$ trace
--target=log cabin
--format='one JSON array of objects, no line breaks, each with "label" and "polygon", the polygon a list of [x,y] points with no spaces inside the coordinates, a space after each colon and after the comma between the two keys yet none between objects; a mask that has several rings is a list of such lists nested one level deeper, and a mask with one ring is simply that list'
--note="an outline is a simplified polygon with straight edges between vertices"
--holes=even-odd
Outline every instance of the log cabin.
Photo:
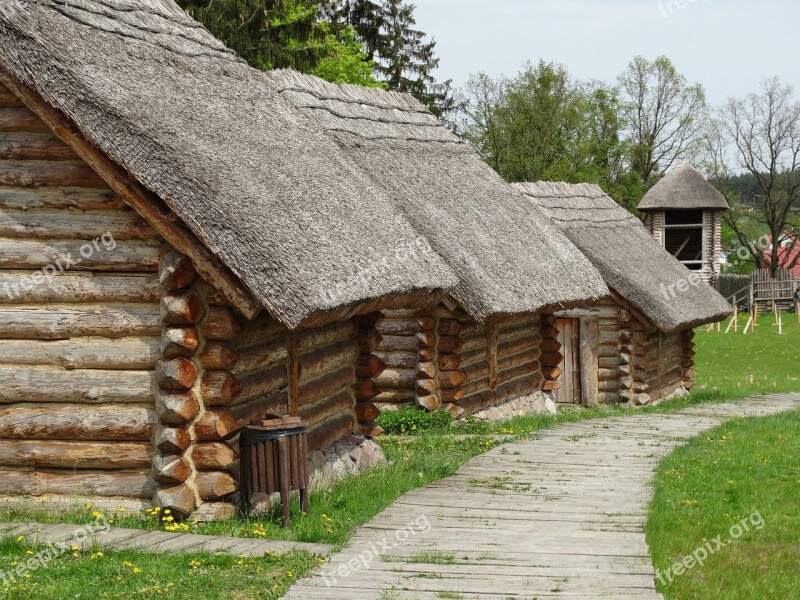
[{"label": "log cabin", "polygon": [[694,355],[693,328],[722,320],[732,311],[730,305],[694,272],[690,271],[656,242],[639,220],[608,196],[596,185],[540,182],[513,185],[528,196],[533,206],[553,222],[588,258],[602,275],[612,296],[586,308],[556,312],[558,335],[564,357],[561,367],[562,384],[557,391],[559,401],[593,405],[599,403],[629,402],[642,405],[694,386]]},{"label": "log cabin", "polygon": [[649,190],[638,206],[639,210],[645,214],[645,224],[654,238],[670,253],[689,269],[698,272],[705,281],[714,287],[721,271],[722,247],[722,214],[730,209],[725,197],[693,167],[687,162],[681,162]]},{"label": "log cabin", "polygon": [[366,415],[411,404],[430,410],[445,409],[458,418],[514,399],[556,389],[560,357],[553,311],[588,305],[609,294],[596,269],[549,220],[531,209],[527,199],[501,179],[476,153],[411,96],[348,85],[336,85],[288,70],[271,73],[284,97],[309,127],[333,140],[362,172],[386,191],[396,209],[405,215],[458,276],[458,284],[443,302],[418,310],[383,311],[386,317],[377,327],[382,339],[371,354],[362,356],[358,372],[364,389],[357,409]]},{"label": "log cabin", "polygon": [[[296,414],[307,422],[312,451],[359,429],[356,404],[360,355],[377,341],[375,313],[381,309],[413,309],[434,303],[458,282],[454,273],[380,188],[363,175],[330,139],[300,126],[270,76],[247,66],[169,0],[140,0],[133,6],[119,0],[20,0],[0,7],[0,499],[26,498],[58,505],[74,502],[138,508],[156,505],[201,518],[230,517],[237,488],[237,432],[249,419]],[[397,247],[415,248],[400,256]]]}]

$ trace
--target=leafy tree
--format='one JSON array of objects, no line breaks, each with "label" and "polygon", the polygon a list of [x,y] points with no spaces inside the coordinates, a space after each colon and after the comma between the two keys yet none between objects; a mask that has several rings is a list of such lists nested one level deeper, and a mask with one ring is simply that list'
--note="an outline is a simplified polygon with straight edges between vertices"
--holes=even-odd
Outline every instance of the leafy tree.
[{"label": "leafy tree", "polygon": [[253,66],[260,69],[291,68],[305,72],[317,66],[322,58],[328,55],[329,50],[325,42],[327,34],[318,28],[318,3],[311,0],[177,0],[178,4],[191,16],[202,23],[211,33]]},{"label": "leafy tree", "polygon": [[318,0],[177,0],[179,5],[191,16],[199,21],[214,35],[254,67],[265,70],[277,68],[292,68],[300,72],[316,74],[333,82],[374,86],[379,84],[372,74],[373,63],[364,53],[352,28],[336,26],[323,18]]},{"label": "leafy tree", "polygon": [[[330,49],[329,55],[321,59],[318,65],[309,72],[332,83],[346,83],[360,85],[368,87],[385,87],[384,83],[378,81],[373,75],[373,64],[363,52],[363,48],[356,38],[355,30],[349,26],[340,30],[338,35],[331,34],[328,41]],[[333,28],[329,22],[321,22],[320,28],[326,30]]]},{"label": "leafy tree", "polygon": [[685,77],[681,75],[667,57],[662,56],[651,62],[637,55],[618,79],[623,95],[625,114],[631,146],[631,168],[647,186],[651,184],[681,158],[691,158],[694,152],[700,147],[707,111],[704,89],[700,84],[689,85]]},{"label": "leafy tree", "polygon": [[643,192],[642,184],[627,168],[627,145],[622,136],[624,125],[618,90],[597,82],[583,84],[573,81],[564,67],[541,61],[536,65],[529,64],[513,79],[493,79],[482,73],[471,78],[462,94],[465,104],[459,125],[467,139],[484,159],[509,182],[541,180],[596,183],[626,206],[634,206]]},{"label": "leafy tree", "polygon": [[[735,209],[725,216],[726,224],[735,234],[740,244],[749,251],[755,264],[765,263],[774,275],[780,269],[792,269],[798,262],[800,253],[795,253],[800,226],[797,211],[800,207],[800,103],[795,100],[793,87],[781,84],[778,77],[761,82],[761,91],[740,99],[731,98],[717,111],[709,126],[706,140],[707,168],[713,180]],[[737,171],[745,173],[757,182],[758,191],[754,195],[758,223],[766,227],[773,241],[771,254],[765,258],[761,246],[751,230],[742,224],[740,198],[734,191]],[[780,254],[780,245],[774,241],[781,240],[785,231],[795,236],[784,254]]]}]

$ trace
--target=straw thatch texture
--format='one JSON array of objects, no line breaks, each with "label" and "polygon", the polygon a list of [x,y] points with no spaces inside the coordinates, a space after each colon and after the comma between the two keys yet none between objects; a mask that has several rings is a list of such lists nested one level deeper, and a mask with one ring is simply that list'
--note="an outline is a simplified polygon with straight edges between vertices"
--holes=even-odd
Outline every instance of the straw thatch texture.
[{"label": "straw thatch texture", "polygon": [[555,222],[592,262],[603,276],[607,284],[663,331],[668,334],[721,320],[730,313],[731,307],[718,293],[706,284],[690,285],[686,291],[679,291],[674,285],[689,280],[691,272],[658,244],[637,219],[609,197],[597,185],[540,182],[516,184],[516,188],[527,194],[536,206]]},{"label": "straw thatch texture", "polygon": [[405,300],[424,299],[455,284],[455,276],[375,184],[326,137],[303,126],[295,111],[279,100],[272,78],[247,66],[169,0],[13,0],[0,3],[0,67],[70,119],[93,144],[164,201],[192,231],[230,268],[273,315],[292,328],[313,315],[400,293]]},{"label": "straw thatch texture", "polygon": [[638,206],[639,210],[645,211],[652,210],[728,210],[729,206],[723,195],[701,175],[696,169],[686,162],[681,162],[663,178],[647,193]]},{"label": "straw thatch texture", "polygon": [[309,125],[335,139],[351,158],[392,197],[394,204],[430,241],[436,252],[445,257],[460,279],[452,295],[475,319],[482,320],[492,315],[533,312],[552,307],[575,306],[607,295],[607,287],[591,265],[548,220],[532,211],[525,198],[511,188],[471,150],[410,96],[346,85],[333,85],[317,78],[279,70],[271,75],[283,91],[281,96],[293,104]]}]

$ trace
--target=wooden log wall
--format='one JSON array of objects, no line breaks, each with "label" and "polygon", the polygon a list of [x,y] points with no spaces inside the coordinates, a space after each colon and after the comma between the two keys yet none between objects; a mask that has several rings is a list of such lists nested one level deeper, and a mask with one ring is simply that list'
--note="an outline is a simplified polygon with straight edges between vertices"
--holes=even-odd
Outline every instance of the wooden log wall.
[{"label": "wooden log wall", "polygon": [[557,319],[556,315],[542,315],[540,319],[540,334],[542,338],[542,353],[540,357],[540,363],[542,368],[543,380],[542,390],[547,391],[556,392],[562,385],[561,379],[564,357],[561,351],[562,346],[558,339],[558,331],[556,327]]},{"label": "wooden log wall", "polygon": [[158,421],[155,404],[157,362],[160,354],[159,259],[169,249],[163,240],[6,88],[0,86],[0,383],[0,495],[131,498],[149,502],[158,486],[150,469],[157,452],[154,443]]},{"label": "wooden log wall", "polygon": [[[616,360],[618,367],[618,394],[616,400],[623,402],[631,402],[634,398],[635,392],[634,367],[633,363],[634,357],[634,347],[632,342],[634,334],[633,324],[634,320],[630,312],[620,307],[617,313],[617,323],[619,338],[616,357],[607,356],[606,360],[612,365]],[[604,368],[603,359],[601,355],[600,369]],[[616,399],[612,396],[607,400],[612,402]],[[612,353],[611,346],[607,352]]]},{"label": "wooden log wall", "polygon": [[[458,307],[450,308],[441,304],[427,309],[411,311],[384,311],[385,318],[376,326],[382,340],[373,354],[386,369],[373,380],[379,391],[373,402],[379,410],[391,410],[414,404],[429,411],[443,409],[458,419],[480,410],[541,389],[544,379],[539,361],[542,342],[540,316],[509,317],[490,324],[479,324]],[[554,347],[549,355],[556,368],[561,358]]]},{"label": "wooden log wall", "polygon": [[161,355],[156,372],[159,390],[156,405],[160,423],[156,433],[156,443],[159,453],[153,460],[153,474],[160,487],[154,497],[154,503],[186,516],[202,504],[206,514],[229,515],[235,508],[225,498],[238,489],[235,473],[238,446],[232,440],[241,428],[239,422],[229,407],[241,391],[233,373],[239,355],[230,343],[238,330],[238,321],[229,309],[210,303],[203,284],[199,280],[189,258],[177,252],[169,252],[161,260],[160,281],[164,294],[161,301],[161,316],[162,324]]},{"label": "wooden log wall", "polygon": [[[520,396],[540,391],[545,382],[544,369],[539,361],[544,347],[542,331],[548,327],[542,325],[540,316],[525,315],[506,318],[484,324],[478,323],[464,315],[454,315],[461,325],[460,340],[460,350],[455,350],[461,365],[454,375],[442,380],[443,401],[454,404],[453,412],[465,416],[494,405],[498,405]],[[558,348],[551,345],[549,352],[557,352]]]},{"label": "wooden log wall", "polygon": [[633,384],[630,360],[630,341],[632,334],[629,326],[631,318],[628,312],[612,301],[608,300],[597,303],[599,336],[597,373],[598,379],[598,402],[603,403],[616,403],[630,400],[630,391]]},{"label": "wooden log wall", "polygon": [[357,338],[359,349],[358,361],[356,367],[356,383],[354,389],[356,400],[355,410],[358,423],[357,431],[361,434],[372,437],[380,434],[384,431],[375,421],[381,412],[379,406],[372,400],[379,394],[379,390],[376,379],[382,376],[388,366],[379,355],[373,353],[383,340],[378,328],[385,317],[382,313],[373,313],[357,318],[358,328]]},{"label": "wooden log wall", "polygon": [[[419,365],[423,363],[431,363],[433,356],[431,341],[434,320],[429,316],[424,316],[415,310],[383,310],[383,319],[375,325],[375,331],[368,337],[378,342],[373,348],[372,354],[383,368],[381,372],[365,380],[358,380],[364,389],[359,397],[361,401],[364,392],[374,393],[372,400],[378,410],[394,410],[416,403],[417,393],[417,374]],[[429,372],[424,378],[432,379],[434,374]]]},{"label": "wooden log wall", "polygon": [[360,334],[369,335],[370,327],[361,328],[355,318],[318,328],[291,332],[268,315],[261,315],[251,322],[241,322],[240,329],[233,339],[233,347],[239,357],[232,373],[241,392],[231,401],[231,410],[242,423],[271,416],[300,416],[309,426],[309,447],[311,451],[318,450],[357,430],[356,405],[356,370],[364,354],[361,349],[365,343]]},{"label": "wooden log wall", "polygon": [[695,364],[694,358],[695,350],[695,345],[694,341],[695,333],[692,329],[681,334],[682,353],[681,357],[682,377],[682,387],[687,390],[691,390],[695,385],[695,378],[696,374],[693,368]]},{"label": "wooden log wall", "polygon": [[682,386],[686,372],[693,364],[685,366],[687,349],[686,334],[665,335],[658,329],[635,320],[632,321],[633,375],[632,399],[635,404],[646,404],[651,400],[656,400],[674,392]]}]

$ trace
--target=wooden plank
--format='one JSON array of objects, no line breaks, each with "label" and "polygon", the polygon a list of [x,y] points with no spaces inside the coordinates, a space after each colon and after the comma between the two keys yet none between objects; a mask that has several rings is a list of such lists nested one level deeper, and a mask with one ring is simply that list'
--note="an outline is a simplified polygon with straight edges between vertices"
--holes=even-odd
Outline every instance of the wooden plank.
[{"label": "wooden plank", "polygon": [[153,406],[145,405],[97,405],[53,403],[53,404],[32,404],[0,406],[0,438],[34,440],[39,439],[85,441],[148,441],[158,420]]},{"label": "wooden plank", "polygon": [[162,327],[158,305],[87,305],[46,305],[41,306],[23,305],[0,306],[0,338],[11,339],[29,339],[44,340],[65,339],[74,337],[97,336],[112,338],[119,338],[135,336],[160,336]]},{"label": "wooden plank", "polygon": [[61,274],[67,271],[84,271],[157,272],[160,257],[166,249],[164,243],[156,239],[126,241],[117,243],[113,251],[106,251],[101,244],[99,251],[93,248],[91,239],[85,240],[65,240],[47,241],[26,239],[0,238],[0,269],[41,269],[51,274]]},{"label": "wooden plank", "polygon": [[[0,304],[19,303],[85,302],[120,303],[159,303],[161,295],[157,274],[127,274],[92,272],[62,272],[48,277],[43,275],[43,271],[10,271],[0,271]],[[38,275],[38,283],[34,284],[33,277]]]},{"label": "wooden plank", "polygon": [[0,186],[0,209],[15,210],[34,210],[38,209],[57,210],[67,210],[71,209],[86,210],[121,210],[130,208],[113,191],[105,186],[95,189],[80,187],[60,187],[50,188],[46,187],[30,188],[7,186]]},{"label": "wooden plank", "polygon": [[27,365],[58,366],[67,369],[109,369],[132,370],[153,370],[160,357],[160,340],[156,337],[136,337],[113,339],[105,339],[93,337],[49,341],[0,339],[0,364],[11,365]]},{"label": "wooden plank", "polygon": [[300,372],[301,374],[300,360],[298,348],[298,341],[297,334],[291,332],[287,332],[286,336],[287,340],[286,343],[288,351],[288,389],[289,415],[293,417],[298,417],[298,408],[300,403],[299,392]]},{"label": "wooden plank", "polygon": [[13,108],[3,108],[0,112],[0,132],[23,132],[50,133],[47,125],[40,120],[34,113],[23,105],[18,105]]},{"label": "wooden plank", "polygon": [[497,388],[498,382],[498,326],[496,322],[490,322],[486,329],[486,343],[488,350],[489,376],[489,389],[493,390]]},{"label": "wooden plank", "polygon": [[108,233],[112,235],[101,239],[101,243],[95,246],[95,252],[112,252],[116,250],[116,242],[127,240],[142,240],[159,237],[154,229],[136,213],[130,210],[111,213],[97,212],[86,212],[16,211],[5,210],[0,217],[0,238],[12,238],[54,240],[63,240],[72,239],[88,241]]},{"label": "wooden plank", "polygon": [[52,403],[56,402],[96,404],[123,403],[145,403],[152,402],[157,388],[154,371],[123,371],[81,370],[67,371],[57,368],[29,368],[0,366],[0,380],[3,384],[0,388],[0,404],[17,403]]},{"label": "wooden plank", "polygon": [[12,132],[0,132],[0,160],[53,160],[76,159],[77,157],[73,151],[56,137],[48,133]]},{"label": "wooden plank", "polygon": [[80,160],[48,161],[2,160],[0,164],[0,185],[33,187],[46,186],[69,186],[96,188],[104,186],[104,182],[87,164]]},{"label": "wooden plank", "polygon": [[581,397],[583,405],[589,407],[598,405],[598,344],[599,340],[598,331],[598,321],[596,317],[580,319],[580,381]]}]

